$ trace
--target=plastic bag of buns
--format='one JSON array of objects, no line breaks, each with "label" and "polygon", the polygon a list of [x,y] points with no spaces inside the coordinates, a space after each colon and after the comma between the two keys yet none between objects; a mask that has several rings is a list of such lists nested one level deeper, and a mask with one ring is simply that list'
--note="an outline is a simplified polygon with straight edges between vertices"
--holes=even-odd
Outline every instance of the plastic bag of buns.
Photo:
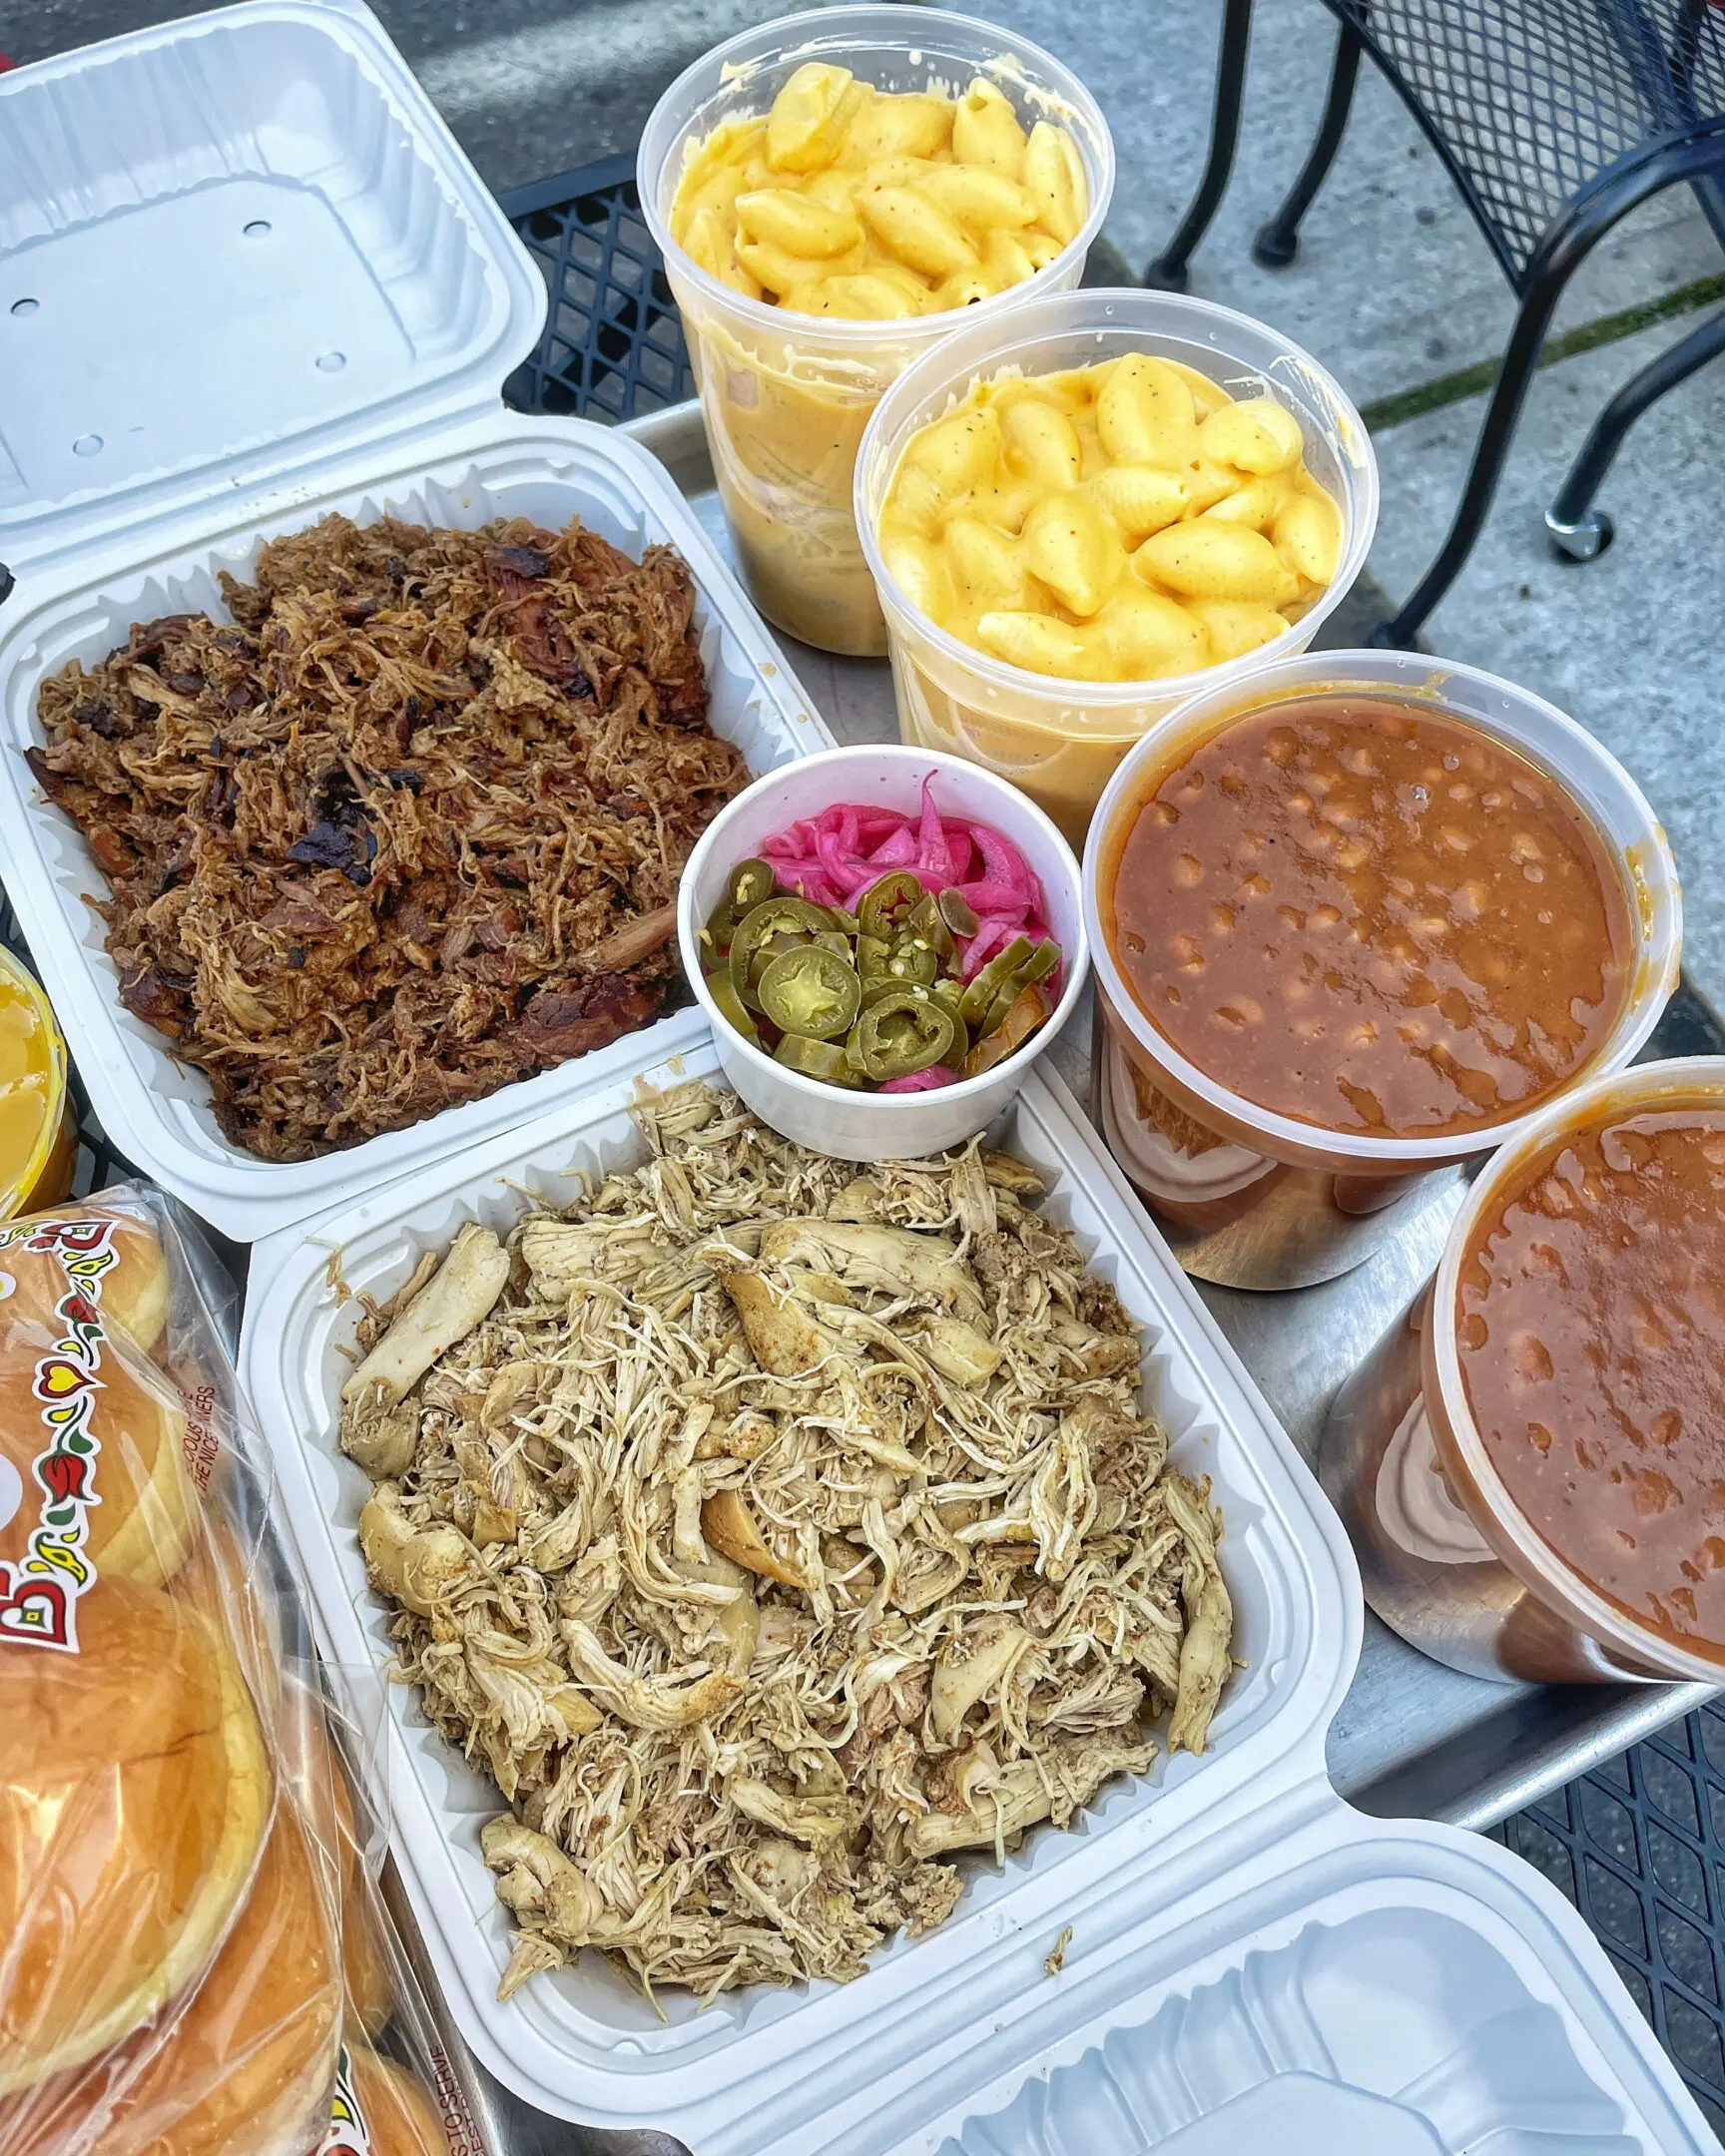
[{"label": "plastic bag of buns", "polygon": [[[269,1525],[268,1485],[233,1378],[234,1288],[208,1247],[171,1201],[147,1187],[129,1187],[0,1226],[0,2156],[301,2156],[345,2146],[367,2156],[450,2156],[436,2113],[361,2036],[378,2009],[353,1892],[314,1661],[288,1564]],[[357,2115],[382,2122],[343,2141],[344,2088]]]},{"label": "plastic bag of buns", "polygon": [[[296,1692],[288,1750],[295,1756],[302,1806],[318,1820],[323,1843],[337,1853],[337,1887],[344,2014],[329,2126],[316,2156],[487,2156],[488,2146],[463,2088],[463,2078],[441,2042],[410,1952],[392,1915],[383,1887],[386,1836],[364,1792],[384,1786],[383,1767],[368,1751],[363,1728],[375,1733],[387,1729],[379,1672],[338,1672],[337,1692],[351,1705],[346,1719],[327,1701]],[[354,1701],[374,1710],[351,1715]]]}]

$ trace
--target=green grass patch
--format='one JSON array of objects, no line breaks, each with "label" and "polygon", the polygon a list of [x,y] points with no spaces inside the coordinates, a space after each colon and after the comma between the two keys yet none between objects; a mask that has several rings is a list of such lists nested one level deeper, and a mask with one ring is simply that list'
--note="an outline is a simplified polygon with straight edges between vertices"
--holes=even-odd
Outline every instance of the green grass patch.
[{"label": "green grass patch", "polygon": [[[1725,299],[1725,272],[1692,281],[1665,294],[1564,331],[1543,344],[1536,364],[1540,369],[1624,338],[1665,321]],[[1501,356],[1473,364],[1416,387],[1372,402],[1361,409],[1364,422],[1372,433],[1384,431],[1426,413],[1489,390],[1497,377]]]}]

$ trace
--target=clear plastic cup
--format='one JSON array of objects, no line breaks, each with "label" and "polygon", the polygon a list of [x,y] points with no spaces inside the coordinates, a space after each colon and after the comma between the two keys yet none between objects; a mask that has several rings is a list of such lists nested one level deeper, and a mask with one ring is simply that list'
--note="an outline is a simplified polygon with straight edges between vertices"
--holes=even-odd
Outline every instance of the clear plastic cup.
[{"label": "clear plastic cup", "polygon": [[[1354,404],[1322,365],[1268,325],[1206,300],[1141,289],[1043,291],[1016,306],[1007,321],[967,309],[961,326],[904,373],[878,405],[858,460],[856,518],[886,616],[901,738],[910,745],[962,755],[1020,786],[1080,849],[1098,801],[1121,760],[1149,729],[1199,691],[1225,691],[1274,662],[1304,650],[1363,568],[1376,525],[1380,485],[1371,440]],[[1034,376],[1091,365],[1134,351],[1170,358],[1216,380],[1235,398],[1272,393],[1302,421],[1307,467],[1341,506],[1345,534],[1336,578],[1286,634],[1240,658],[1190,674],[1136,683],[1065,683],[1007,664],[948,634],[913,605],[885,568],[876,536],[879,513],[907,440],[966,393],[974,380],[1012,371]]]},{"label": "clear plastic cup", "polygon": [[1636,1112],[1699,1099],[1725,1103],[1725,1058],[1688,1058],[1605,1075],[1573,1091],[1521,1127],[1479,1175],[1451,1226],[1434,1283],[1391,1330],[1338,1395],[1321,1441],[1319,1472],[1359,1552],[1366,1598],[1381,1617],[1422,1652],[1474,1676],[1545,1682],[1722,1681],[1725,1652],[1688,1651],[1635,1622],[1552,1549],[1509,1497],[1469,1412],[1456,1344],[1459,1270],[1484,1221],[1533,1160],[1559,1137],[1613,1112]]},{"label": "clear plastic cup", "polygon": [[[1559,1098],[1596,1075],[1623,1069],[1643,1046],[1676,982],[1681,958],[1681,893],[1670,847],[1644,796],[1616,760],[1582,726],[1529,692],[1474,668],[1410,652],[1310,653],[1193,697],[1146,736],[1121,764],[1097,808],[1083,863],[1085,922],[1102,1010],[1114,1045],[1145,1090],[1227,1147],[1234,1178],[1225,1194],[1170,1175],[1165,1181],[1125,1163],[1188,1273],[1251,1290],[1298,1287],[1335,1277],[1367,1259],[1399,1230],[1428,1178],[1514,1141],[1548,1103],[1471,1132],[1406,1138],[1326,1130],[1253,1104],[1186,1058],[1152,1023],[1129,992],[1105,927],[1120,854],[1139,808],[1160,778],[1211,737],[1254,712],[1315,693],[1391,697],[1453,715],[1507,744],[1545,771],[1589,815],[1620,869],[1636,949],[1629,990],[1611,1033]],[[1209,1155],[1188,1147],[1182,1168]],[[1262,1169],[1250,1175],[1245,1155],[1257,1155]],[[1111,1099],[1117,1116],[1127,1112],[1116,1090]]]},{"label": "clear plastic cup", "polygon": [[1115,171],[1114,148],[1098,105],[1076,76],[1042,50],[996,25],[919,6],[856,4],[798,14],[739,34],[695,62],[662,96],[643,133],[638,162],[640,200],[680,310],[701,397],[713,466],[746,584],[762,612],[786,633],[830,652],[878,657],[888,648],[880,607],[854,521],[853,478],[866,423],[884,389],[954,326],[952,312],[889,321],[817,318],[746,297],[703,270],[672,239],[668,218],[687,154],[725,121],[765,113],[789,76],[812,59],[844,65],[878,90],[957,93],[983,74],[1011,101],[1025,127],[1045,118],[1069,130],[1085,163],[1089,210],[1080,232],[1055,260],[1024,283],[963,309],[965,323],[1001,324],[1032,293],[1074,287],[1108,207]]}]

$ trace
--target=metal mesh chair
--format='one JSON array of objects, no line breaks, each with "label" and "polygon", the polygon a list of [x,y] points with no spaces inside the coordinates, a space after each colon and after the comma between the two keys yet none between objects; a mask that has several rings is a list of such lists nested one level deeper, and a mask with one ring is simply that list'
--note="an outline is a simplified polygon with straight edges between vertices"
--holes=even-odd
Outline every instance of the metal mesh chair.
[{"label": "metal mesh chair", "polygon": [[[1375,634],[1378,644],[1408,646],[1463,565],[1484,523],[1546,330],[1567,279],[1597,242],[1630,211],[1673,185],[1689,185],[1722,243],[1725,233],[1725,0],[1323,0],[1341,26],[1329,92],[1317,139],[1283,205],[1256,236],[1253,257],[1266,268],[1286,267],[1298,252],[1298,230],[1341,145],[1363,53],[1376,63],[1413,112],[1481,229],[1520,303],[1451,528],[1426,576],[1400,613]],[[1630,426],[1659,396],[1725,350],[1724,309],[1693,329],[1626,383],[1601,412],[1545,518],[1554,545],[1575,560],[1589,560],[1609,543],[1612,526],[1592,500]],[[1212,137],[1204,179],[1179,229],[1144,276],[1157,288],[1184,289],[1189,260],[1227,190],[1238,134],[1253,0],[1226,0]]]}]

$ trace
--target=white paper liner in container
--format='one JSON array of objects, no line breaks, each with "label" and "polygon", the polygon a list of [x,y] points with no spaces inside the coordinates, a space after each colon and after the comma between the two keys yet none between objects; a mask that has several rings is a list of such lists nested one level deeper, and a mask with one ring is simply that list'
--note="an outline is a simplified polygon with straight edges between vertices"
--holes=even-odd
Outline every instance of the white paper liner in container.
[{"label": "white paper liner in container", "polygon": [[[1379,1826],[1344,1808],[1324,1778],[1324,1736],[1356,1665],[1362,1626],[1358,1573],[1338,1520],[1060,1082],[1036,1069],[990,1137],[1055,1182],[1048,1204],[1143,1329],[1145,1400],[1169,1427],[1175,1463],[1210,1478],[1226,1524],[1220,1555],[1235,1607],[1238,1668],[1222,1697],[1209,1751],[1114,1784],[1064,1833],[1038,1828],[1004,1864],[965,1859],[966,1890],[944,1927],[879,1951],[856,1983],[724,1994],[706,2012],[669,1990],[660,2016],[595,1953],[496,2002],[512,1932],[479,1852],[479,1830],[503,1802],[426,1723],[409,1688],[389,1693],[389,1788],[397,1862],[457,2026],[485,2064],[529,2103],[595,2127],[663,2129],[703,2156],[1120,2156],[1166,2143],[1181,2156],[1234,2156],[1242,2096],[1287,2135],[1290,2153],[1460,2151],[1501,2125],[1505,2156],[1551,2131],[1553,2156],[1706,2148],[1701,2120],[1579,1919],[1517,1860],[1445,1829]],[[647,1150],[627,1111],[637,1090],[720,1076],[710,1037],[686,1055],[263,1243],[255,1251],[241,1366],[275,1457],[282,1508],[305,1570],[326,1656],[350,1667],[390,1657],[389,1613],[366,1586],[356,1530],[369,1479],[340,1453],[334,1433],[358,1307],[330,1284],[384,1299],[470,1218],[503,1235],[533,1202],[570,1203],[585,1177],[642,1162]],[[1354,2090],[1395,2099],[1372,2140]]]},{"label": "white paper liner in container", "polygon": [[832,744],[831,736],[662,465],[625,435],[580,420],[519,417],[501,406],[500,383],[538,337],[546,294],[527,254],[368,10],[352,0],[250,0],[0,77],[0,555],[19,580],[0,617],[0,872],[106,1134],[131,1159],[228,1235],[247,1242],[664,1056],[703,1031],[698,1013],[685,1010],[585,1057],[337,1154],[291,1164],[262,1162],[221,1135],[203,1076],[174,1061],[168,1040],[124,1009],[97,913],[107,885],[71,819],[45,802],[25,764],[41,681],[75,657],[90,665],[124,643],[132,623],[187,609],[223,614],[217,570],[248,576],[264,542],[337,511],[363,523],[385,515],[466,529],[516,514],[558,528],[575,516],[628,553],[669,541],[691,564],[713,731],[739,746],[755,775]]}]

